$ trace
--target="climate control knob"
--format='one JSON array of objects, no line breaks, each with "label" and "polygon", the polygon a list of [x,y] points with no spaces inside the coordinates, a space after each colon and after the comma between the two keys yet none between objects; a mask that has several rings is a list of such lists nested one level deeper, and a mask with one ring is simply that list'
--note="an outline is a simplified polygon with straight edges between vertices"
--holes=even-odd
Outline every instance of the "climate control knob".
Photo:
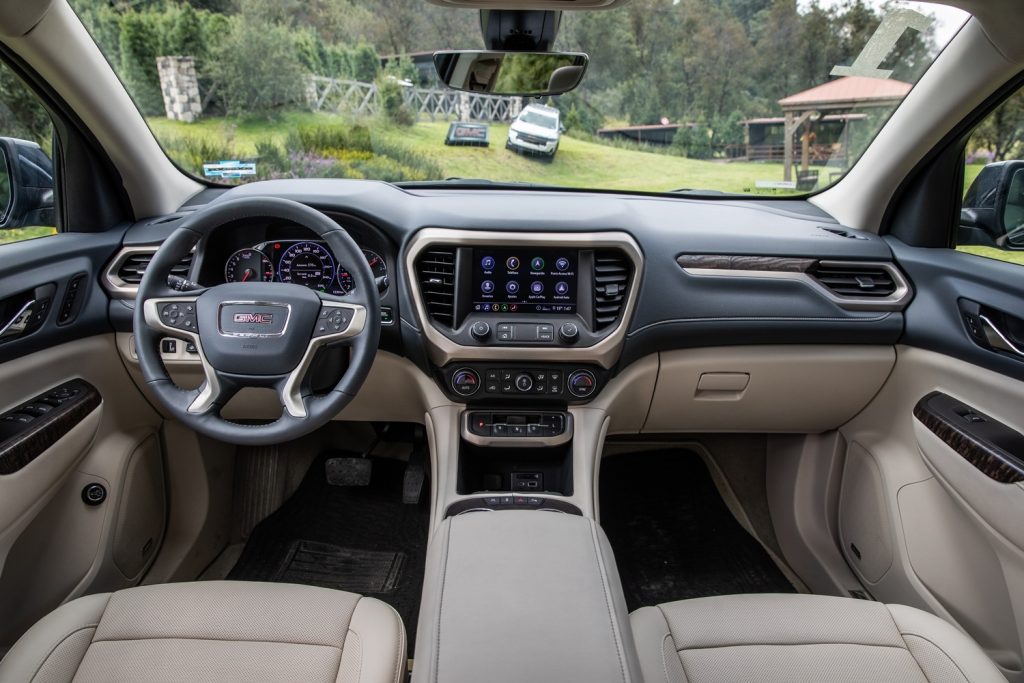
[{"label": "climate control knob", "polygon": [[453,391],[462,396],[471,396],[479,390],[481,382],[479,374],[475,371],[469,368],[462,368],[454,372],[451,379],[451,386]]},{"label": "climate control knob", "polygon": [[597,387],[597,380],[593,373],[588,370],[576,370],[569,375],[567,383],[568,389],[572,395],[581,398],[586,398],[593,394]]},{"label": "climate control knob", "polygon": [[533,379],[531,375],[524,373],[517,376],[515,380],[515,387],[521,392],[529,392],[533,387]]},{"label": "climate control knob", "polygon": [[565,343],[571,344],[576,342],[579,337],[579,328],[575,323],[569,322],[564,322],[559,329],[559,338]]}]

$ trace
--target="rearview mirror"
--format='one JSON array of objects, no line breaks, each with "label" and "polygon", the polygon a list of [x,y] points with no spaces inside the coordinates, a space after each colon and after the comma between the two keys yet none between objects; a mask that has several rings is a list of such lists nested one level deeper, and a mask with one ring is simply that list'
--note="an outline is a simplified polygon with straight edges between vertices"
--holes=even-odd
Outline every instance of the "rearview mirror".
[{"label": "rearview mirror", "polygon": [[582,79],[589,61],[588,55],[580,53],[470,51],[443,51],[434,53],[434,63],[439,79],[452,89],[483,94],[510,96],[544,96],[561,94],[577,87]]},{"label": "rearview mirror", "polygon": [[51,226],[55,224],[54,207],[54,187],[52,161],[37,143],[15,138],[0,137],[0,207],[0,230],[31,226]]}]

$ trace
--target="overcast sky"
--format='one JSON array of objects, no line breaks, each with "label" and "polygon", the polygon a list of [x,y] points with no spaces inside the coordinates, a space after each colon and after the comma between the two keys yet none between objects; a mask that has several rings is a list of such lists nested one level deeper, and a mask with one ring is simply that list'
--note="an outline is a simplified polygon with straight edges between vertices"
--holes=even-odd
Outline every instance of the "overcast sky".
[{"label": "overcast sky", "polygon": [[[969,15],[961,9],[935,3],[927,2],[907,1],[900,3],[924,14],[934,16],[936,23],[936,39],[940,46],[945,45],[961,26]],[[822,6],[832,6],[840,4],[843,0],[818,0]],[[883,4],[882,0],[867,0],[867,4],[878,6]],[[800,0],[800,7],[810,4],[810,0]]]}]

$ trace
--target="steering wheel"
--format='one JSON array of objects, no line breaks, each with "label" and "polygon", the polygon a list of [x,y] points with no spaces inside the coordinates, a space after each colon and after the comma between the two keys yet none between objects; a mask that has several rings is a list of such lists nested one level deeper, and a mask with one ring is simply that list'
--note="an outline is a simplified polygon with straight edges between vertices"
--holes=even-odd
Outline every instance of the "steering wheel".
[{"label": "steering wheel", "polygon": [[[380,336],[379,297],[374,277],[361,250],[344,229],[319,211],[290,200],[254,197],[216,203],[194,213],[163,242],[146,269],[138,289],[133,324],[138,359],[144,378],[157,398],[178,420],[206,436],[241,445],[267,445],[297,438],[331,421],[355,396],[371,368]],[[201,289],[192,283],[169,283],[171,271],[202,239],[224,224],[250,218],[287,220],[308,229],[324,240],[336,263],[343,263],[355,282],[353,290],[342,298],[294,284],[269,282],[231,283]],[[222,407],[244,387],[267,387],[277,391],[283,410],[278,420],[263,424],[243,424],[226,420],[220,414]],[[206,378],[198,389],[188,390],[176,386],[169,376],[160,355],[160,340],[167,336],[186,339],[195,345]],[[323,395],[313,394],[307,373],[318,351],[328,345],[348,345],[351,363],[335,387]]]}]

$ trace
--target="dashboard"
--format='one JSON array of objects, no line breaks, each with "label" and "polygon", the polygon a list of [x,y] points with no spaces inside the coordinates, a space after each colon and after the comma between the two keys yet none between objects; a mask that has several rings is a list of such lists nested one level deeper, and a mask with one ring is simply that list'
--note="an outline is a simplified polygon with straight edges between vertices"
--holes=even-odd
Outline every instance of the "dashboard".
[{"label": "dashboard", "polygon": [[[893,344],[901,337],[904,309],[914,292],[893,262],[891,247],[880,237],[847,229],[805,201],[713,201],[528,190],[412,190],[366,181],[282,180],[208,192],[194,206],[250,195],[283,197],[313,206],[343,226],[361,248],[381,291],[382,348],[411,360],[454,400],[502,406],[517,400],[552,406],[588,402],[631,363],[657,352],[699,347],[762,344]],[[342,297],[352,289],[346,263],[337,263],[321,241],[299,225],[253,219],[221,227],[197,248],[188,276],[203,285],[256,281],[290,282]],[[177,216],[138,224],[125,234],[122,252],[108,267],[108,291],[131,298],[120,272],[142,250],[155,249],[192,207]],[[130,330],[130,317],[122,306],[111,305],[111,320],[121,329]]]}]

